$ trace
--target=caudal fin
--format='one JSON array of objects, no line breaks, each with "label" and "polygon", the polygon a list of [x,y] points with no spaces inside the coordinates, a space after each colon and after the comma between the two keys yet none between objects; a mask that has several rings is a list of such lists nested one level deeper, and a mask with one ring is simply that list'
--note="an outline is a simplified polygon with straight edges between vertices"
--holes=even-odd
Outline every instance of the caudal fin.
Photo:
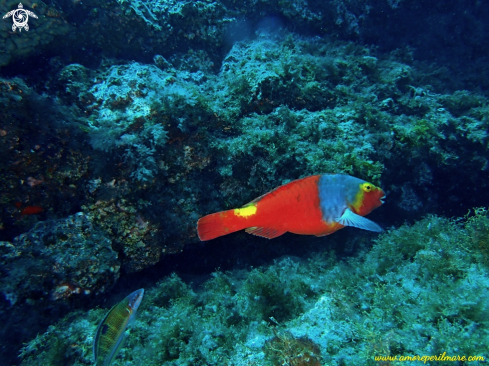
[{"label": "caudal fin", "polygon": [[203,217],[198,220],[197,227],[198,235],[201,241],[206,241],[225,235],[241,230],[247,227],[245,222],[234,214],[234,210],[229,210],[208,215]]}]

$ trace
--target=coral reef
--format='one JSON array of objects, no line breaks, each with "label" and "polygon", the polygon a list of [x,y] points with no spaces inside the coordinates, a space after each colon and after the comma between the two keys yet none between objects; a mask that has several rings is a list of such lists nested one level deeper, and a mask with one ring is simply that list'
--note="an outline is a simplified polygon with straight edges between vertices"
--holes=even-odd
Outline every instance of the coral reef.
[{"label": "coral reef", "polygon": [[[22,159],[11,160],[14,172],[5,177],[17,195],[2,199],[12,205],[7,214],[21,213],[14,203],[44,207],[41,215],[25,217],[9,227],[22,226],[26,230],[39,218],[51,218],[54,202],[42,195],[42,188],[62,182],[63,194],[79,199],[61,200],[68,214],[78,211],[93,212],[120,253],[125,253],[129,271],[140,270],[158,261],[161,255],[181,250],[185,244],[196,240],[195,220],[206,213],[240,205],[288,180],[321,172],[343,172],[382,184],[395,208],[391,218],[419,215],[457,200],[467,200],[465,206],[478,204],[476,197],[464,192],[451,193],[461,184],[457,171],[467,171],[464,182],[480,189],[487,187],[487,98],[482,94],[465,90],[449,91],[457,85],[439,81],[446,76],[446,70],[413,62],[405,52],[397,51],[386,55],[364,46],[282,32],[260,31],[256,38],[235,43],[223,60],[219,73],[215,73],[208,52],[193,51],[171,57],[154,56],[154,65],[131,62],[104,62],[97,71],[78,64],[68,65],[56,72],[50,84],[60,101],[49,108],[50,114],[37,112],[24,116],[26,103],[37,103],[39,109],[48,104],[47,98],[36,93],[20,79],[3,79],[1,97],[9,107],[3,110],[7,123],[0,127],[6,134],[2,137],[11,146],[16,146],[22,124],[14,122],[17,114],[36,120],[45,118],[54,132],[69,134],[63,143],[73,135],[89,140],[94,150],[64,149],[55,153],[62,158],[41,175],[38,169],[46,147],[39,143],[22,149]],[[106,222],[96,213],[104,211],[114,218]],[[30,196],[19,196],[19,177],[25,192]],[[98,181],[102,189],[97,190],[91,183]],[[132,207],[125,214],[119,207]],[[149,225],[137,224],[138,217]],[[449,194],[449,201],[437,198]],[[114,236],[124,232],[123,240]]]},{"label": "coral reef", "polygon": [[293,366],[304,366],[306,365],[321,366],[320,359],[320,351],[318,346],[307,337],[296,338],[288,332],[276,332],[275,337],[267,341],[265,345],[265,349],[266,357],[276,366],[284,365]]},{"label": "coral reef", "polygon": [[[59,104],[52,98],[38,93],[23,80],[19,78],[8,79],[0,78],[0,154],[3,168],[0,172],[0,180],[1,202],[4,206],[0,213],[1,240],[9,241],[20,234],[29,230],[38,220],[62,218],[79,211],[80,202],[84,199],[85,179],[89,171],[90,156],[80,148],[82,144],[80,130],[77,123],[78,118],[73,111]],[[37,206],[43,209],[41,213],[34,215],[23,215],[23,208]]]},{"label": "coral reef", "polygon": [[196,37],[201,42],[205,44],[216,45],[220,45],[225,38],[225,34],[227,25],[235,21],[236,11],[229,11],[222,2],[216,1],[195,1],[186,3],[176,0],[161,0],[151,1],[129,0],[117,0],[125,10],[126,15],[133,14],[142,19],[151,28],[159,32],[164,37],[162,41],[169,45],[176,44],[173,42],[181,42],[187,39],[191,41]]},{"label": "coral reef", "polygon": [[[188,93],[188,88],[183,88],[180,83],[172,83],[173,75],[165,73],[155,66],[134,63],[127,66],[123,65],[111,67],[103,77],[103,82],[94,86],[88,93],[90,99],[94,103],[87,108],[97,111],[89,119],[87,128],[94,148],[106,151],[111,151],[117,148],[124,152],[123,156],[129,165],[133,166],[132,177],[140,181],[147,181],[152,179],[158,170],[159,162],[155,160],[154,155],[162,155],[160,149],[168,139],[165,128],[152,106],[160,100],[167,100],[171,107],[184,109],[186,104],[192,104],[192,95]],[[182,119],[186,118],[182,112]]]},{"label": "coral reef", "polygon": [[[451,67],[452,71],[465,78],[466,82],[474,86],[483,83],[487,87],[485,80],[477,77],[487,71],[487,41],[482,35],[487,33],[486,19],[488,11],[482,2],[467,3],[453,2],[443,5],[434,2],[428,7],[421,1],[408,2],[397,0],[369,0],[364,2],[335,0],[326,1],[314,0],[278,1],[248,0],[237,2],[233,0],[180,2],[175,0],[120,0],[50,1],[48,5],[41,1],[35,2],[30,0],[23,3],[38,15],[27,35],[23,33],[10,34],[11,22],[4,20],[4,26],[0,33],[1,57],[0,65],[6,65],[20,58],[33,57],[36,52],[56,50],[67,60],[97,64],[103,56],[148,62],[156,55],[170,56],[174,50],[207,49],[216,61],[222,53],[222,49],[253,34],[260,27],[277,28],[283,26],[316,34],[320,36],[328,35],[338,39],[359,41],[368,44],[377,44],[388,51],[410,46],[420,58],[443,60]],[[1,5],[0,10],[3,15],[18,5],[14,0],[8,0]],[[459,71],[460,59],[470,60],[473,69],[468,72]],[[446,14],[461,14],[455,18]]]},{"label": "coral reef", "polygon": [[117,254],[111,249],[111,241],[100,232],[96,230],[83,212],[63,219],[39,222],[27,233],[16,238],[13,243],[2,242],[0,291],[11,304],[27,301],[31,305],[50,301],[67,300],[74,302],[76,298],[103,293],[114,285],[119,277],[120,264],[117,258]]},{"label": "coral reef", "polygon": [[121,254],[121,265],[124,270],[128,272],[136,272],[155,264],[159,261],[161,254],[165,254],[165,249],[158,245],[157,240],[158,226],[145,219],[143,215],[136,210],[136,208],[127,204],[124,199],[116,201],[107,196],[115,193],[109,191],[114,190],[121,189],[120,185],[127,185],[127,182],[110,182],[105,187],[109,192],[102,193],[98,200],[94,203],[87,206],[82,207],[92,223],[97,223],[97,227],[112,239],[112,248]]},{"label": "coral reef", "polygon": [[[489,218],[485,209],[476,209],[472,215],[460,220],[430,216],[411,226],[407,225],[387,232],[375,241],[371,250],[347,261],[336,261],[333,255],[324,253],[312,256],[307,260],[284,258],[269,266],[226,273],[216,272],[198,288],[193,289],[176,275],[164,279],[155,287],[148,289],[139,311],[139,316],[127,344],[114,364],[179,365],[183,364],[202,365],[216,364],[249,365],[344,365],[354,364],[377,365],[374,356],[437,355],[445,352],[449,355],[486,356],[489,299],[487,295],[488,275],[486,235],[489,230]],[[21,355],[24,360],[23,365],[54,364],[53,356],[77,366],[90,361],[90,343],[102,311],[98,309],[86,313],[75,312],[25,345]]]}]

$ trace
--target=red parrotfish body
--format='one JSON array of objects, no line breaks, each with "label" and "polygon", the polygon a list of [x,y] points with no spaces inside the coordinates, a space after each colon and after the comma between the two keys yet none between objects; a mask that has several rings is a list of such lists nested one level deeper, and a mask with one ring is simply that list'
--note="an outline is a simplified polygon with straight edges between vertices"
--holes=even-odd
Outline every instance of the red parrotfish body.
[{"label": "red parrotfish body", "polygon": [[378,232],[382,231],[381,227],[374,222],[363,217],[376,208],[382,205],[385,194],[382,189],[366,181],[344,174],[325,174],[310,176],[287,183],[256,199],[241,208],[224,211],[208,215],[200,218],[197,224],[197,229],[200,240],[206,241],[244,229],[249,233],[271,239],[288,232],[297,234],[322,236],[330,234],[346,226],[352,226],[363,229]]}]

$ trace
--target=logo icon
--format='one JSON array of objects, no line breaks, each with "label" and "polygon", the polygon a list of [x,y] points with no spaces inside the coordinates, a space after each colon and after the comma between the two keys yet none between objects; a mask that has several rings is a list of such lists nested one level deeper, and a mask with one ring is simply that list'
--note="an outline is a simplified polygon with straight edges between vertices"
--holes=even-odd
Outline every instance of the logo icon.
[{"label": "logo icon", "polygon": [[5,15],[4,14],[3,19],[12,16],[13,22],[12,30],[15,32],[18,27],[19,31],[21,31],[23,27],[27,32],[29,29],[28,23],[27,25],[29,15],[37,19],[38,17],[31,11],[23,9],[23,5],[19,2],[18,8],[9,12]]}]

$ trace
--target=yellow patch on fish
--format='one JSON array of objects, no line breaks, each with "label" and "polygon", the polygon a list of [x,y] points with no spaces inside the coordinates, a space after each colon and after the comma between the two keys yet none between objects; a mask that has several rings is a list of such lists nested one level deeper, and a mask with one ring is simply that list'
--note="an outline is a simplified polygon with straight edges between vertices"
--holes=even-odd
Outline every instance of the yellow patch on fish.
[{"label": "yellow patch on fish", "polygon": [[240,208],[234,210],[234,214],[237,216],[245,217],[246,218],[253,215],[257,212],[257,208],[255,204],[251,204],[251,205]]},{"label": "yellow patch on fish", "polygon": [[359,209],[363,203],[365,194],[366,193],[370,192],[373,188],[373,187],[377,188],[376,187],[369,183],[364,183],[359,185],[360,188],[355,197],[352,203],[352,205],[355,209]]}]

